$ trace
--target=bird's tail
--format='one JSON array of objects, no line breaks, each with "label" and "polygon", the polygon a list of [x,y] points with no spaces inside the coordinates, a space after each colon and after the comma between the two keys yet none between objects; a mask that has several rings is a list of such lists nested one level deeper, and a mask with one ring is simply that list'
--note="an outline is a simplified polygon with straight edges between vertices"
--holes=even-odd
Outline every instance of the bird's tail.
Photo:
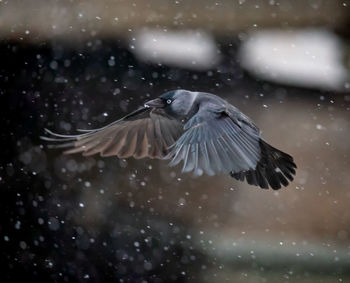
[{"label": "bird's tail", "polygon": [[236,173],[231,172],[231,176],[242,182],[245,178],[249,184],[259,186],[266,189],[270,186],[272,189],[277,190],[281,188],[281,185],[286,186],[293,180],[296,172],[295,170],[297,167],[294,162],[293,157],[273,147],[261,139],[259,142],[261,153],[261,157],[255,169],[253,169]]}]

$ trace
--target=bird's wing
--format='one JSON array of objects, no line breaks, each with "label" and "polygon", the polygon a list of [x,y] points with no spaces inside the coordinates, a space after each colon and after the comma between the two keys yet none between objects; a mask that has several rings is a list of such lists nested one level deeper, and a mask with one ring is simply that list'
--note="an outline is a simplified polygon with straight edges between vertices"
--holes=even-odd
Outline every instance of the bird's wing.
[{"label": "bird's wing", "polygon": [[194,170],[195,174],[200,175],[204,172],[210,175],[217,173],[239,172],[255,168],[260,158],[260,149],[259,145],[260,135],[257,128],[246,121],[242,121],[231,111],[225,107],[212,104],[207,104],[200,107],[197,113],[184,126],[185,131],[172,147],[170,152],[166,158],[172,159],[169,165],[173,166],[179,163],[183,160],[183,173]]},{"label": "bird's wing", "polygon": [[58,142],[52,147],[67,148],[64,153],[68,154],[81,152],[84,156],[88,156],[100,153],[101,156],[117,156],[121,158],[133,157],[138,159],[147,157],[161,159],[168,154],[170,146],[176,141],[183,131],[183,126],[181,123],[167,115],[160,109],[141,108],[125,117],[102,128],[93,130],[83,130],[84,134],[74,135],[64,135],[56,134],[48,130],[45,131],[53,137],[42,137],[42,139],[52,142]]},{"label": "bird's wing", "polygon": [[282,186],[286,186],[293,180],[296,173],[295,169],[297,168],[292,156],[277,149],[273,147],[261,139],[260,139],[259,143],[261,152],[261,157],[255,169],[252,169],[239,172],[230,172],[231,176],[238,180],[243,181],[246,179],[249,184],[258,186],[262,188],[267,189],[270,187],[275,190],[279,190]]}]

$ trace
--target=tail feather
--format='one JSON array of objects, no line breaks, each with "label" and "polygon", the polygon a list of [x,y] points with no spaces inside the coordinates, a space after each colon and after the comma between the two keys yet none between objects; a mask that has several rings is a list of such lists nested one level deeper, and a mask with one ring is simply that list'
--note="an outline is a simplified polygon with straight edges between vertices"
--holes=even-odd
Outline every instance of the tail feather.
[{"label": "tail feather", "polygon": [[231,172],[230,175],[236,179],[242,181],[246,179],[249,184],[258,186],[262,188],[267,189],[270,187],[275,190],[279,190],[282,186],[286,186],[293,180],[296,173],[295,169],[298,168],[294,162],[293,157],[273,147],[261,139],[259,142],[261,153],[261,157],[255,169],[239,172]]}]

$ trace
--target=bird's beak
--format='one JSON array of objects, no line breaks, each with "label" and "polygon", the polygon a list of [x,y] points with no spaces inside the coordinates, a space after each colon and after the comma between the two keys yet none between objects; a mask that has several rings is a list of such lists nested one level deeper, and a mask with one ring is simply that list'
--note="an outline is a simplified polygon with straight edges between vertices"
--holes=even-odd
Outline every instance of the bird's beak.
[{"label": "bird's beak", "polygon": [[148,101],[143,105],[147,108],[151,107],[158,108],[163,108],[165,105],[164,101],[160,98],[157,98],[153,100]]}]

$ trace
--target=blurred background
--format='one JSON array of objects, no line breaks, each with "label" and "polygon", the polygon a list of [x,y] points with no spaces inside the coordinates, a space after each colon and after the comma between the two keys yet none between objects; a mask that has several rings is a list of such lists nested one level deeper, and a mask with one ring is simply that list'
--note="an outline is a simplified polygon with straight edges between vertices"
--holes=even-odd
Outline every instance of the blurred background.
[{"label": "blurred background", "polygon": [[[1,282],[17,282],[24,279],[42,282],[350,282],[350,78],[350,0],[221,0],[217,1],[181,0],[118,1],[58,0],[0,0],[0,121],[1,125],[0,182],[0,222]],[[286,188],[276,191],[259,189],[225,176],[195,178],[190,174],[181,174],[181,168],[168,168],[165,161],[141,160],[61,155],[61,151],[48,149],[39,138],[45,128],[62,133],[74,133],[77,128],[96,128],[120,118],[149,99],[175,88],[212,92],[226,99],[256,121],[267,141],[294,156],[298,168],[295,180]]]}]

